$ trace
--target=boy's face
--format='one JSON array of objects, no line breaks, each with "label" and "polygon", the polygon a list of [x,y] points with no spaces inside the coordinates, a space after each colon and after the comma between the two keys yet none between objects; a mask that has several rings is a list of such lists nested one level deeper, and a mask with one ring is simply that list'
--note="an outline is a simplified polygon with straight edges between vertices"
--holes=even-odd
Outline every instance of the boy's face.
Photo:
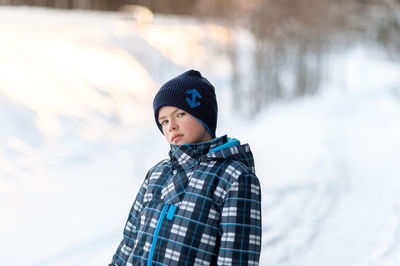
[{"label": "boy's face", "polygon": [[176,107],[170,106],[163,106],[159,111],[158,116],[158,120],[162,127],[163,132],[168,143],[177,145],[197,143],[204,142],[212,140],[212,137],[202,124],[194,117],[188,113]]}]

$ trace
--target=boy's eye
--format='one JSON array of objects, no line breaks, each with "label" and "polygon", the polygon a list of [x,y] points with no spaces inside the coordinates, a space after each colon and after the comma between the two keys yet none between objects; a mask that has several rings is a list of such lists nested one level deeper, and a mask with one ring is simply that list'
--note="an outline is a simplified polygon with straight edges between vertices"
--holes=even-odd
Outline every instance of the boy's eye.
[{"label": "boy's eye", "polygon": [[181,117],[185,115],[185,113],[183,112],[180,113],[179,114],[178,112],[177,117]]},{"label": "boy's eye", "polygon": [[163,120],[159,123],[162,125],[166,125],[168,122],[168,120]]}]

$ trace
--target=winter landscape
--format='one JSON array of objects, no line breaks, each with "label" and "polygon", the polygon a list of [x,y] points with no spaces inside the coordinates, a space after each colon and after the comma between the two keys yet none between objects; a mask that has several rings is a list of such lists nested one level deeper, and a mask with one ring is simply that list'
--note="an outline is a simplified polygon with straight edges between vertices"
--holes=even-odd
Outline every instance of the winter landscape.
[{"label": "winter landscape", "polygon": [[[276,101],[256,113],[238,112],[230,93],[231,65],[222,48],[230,40],[225,26],[186,17],[156,16],[152,24],[142,24],[124,18],[116,12],[66,11],[25,7],[0,7],[0,256],[2,265],[19,266],[107,265],[116,249],[131,205],[148,168],[167,156],[169,148],[153,121],[152,98],[162,83],[188,69],[198,69],[216,86],[220,112],[217,135],[227,134],[250,144],[255,155],[256,171],[262,185],[263,231],[261,265],[281,266],[400,266],[400,63],[385,57],[377,48],[357,43],[329,56],[329,77],[324,79],[321,90],[311,95],[288,100]],[[245,31],[238,35],[244,48],[252,47]],[[246,61],[245,52],[241,61]]]}]

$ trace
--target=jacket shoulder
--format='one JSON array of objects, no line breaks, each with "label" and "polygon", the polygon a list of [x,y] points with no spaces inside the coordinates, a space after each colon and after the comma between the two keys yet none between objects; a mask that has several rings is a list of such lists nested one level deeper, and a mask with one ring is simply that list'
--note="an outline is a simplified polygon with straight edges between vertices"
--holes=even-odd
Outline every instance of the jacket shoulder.
[{"label": "jacket shoulder", "polygon": [[220,159],[213,158],[204,163],[200,164],[209,169],[209,172],[216,174],[222,182],[221,182],[220,186],[226,187],[224,188],[228,190],[230,186],[237,181],[238,181],[239,177],[248,175],[255,176],[253,171],[244,163],[239,160],[233,159],[224,158],[224,159],[218,158]]},{"label": "jacket shoulder", "polygon": [[170,164],[170,159],[164,159],[162,160],[157,163],[151,168],[149,168],[151,169],[147,172],[150,173],[154,171],[158,171],[157,170],[163,167],[169,166]]}]

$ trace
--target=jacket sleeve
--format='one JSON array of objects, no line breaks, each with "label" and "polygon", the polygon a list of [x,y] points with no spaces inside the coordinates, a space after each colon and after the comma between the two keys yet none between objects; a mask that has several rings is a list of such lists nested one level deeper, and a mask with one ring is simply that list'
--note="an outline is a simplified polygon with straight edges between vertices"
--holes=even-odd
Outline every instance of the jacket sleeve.
[{"label": "jacket sleeve", "polygon": [[221,241],[218,259],[218,265],[258,265],[259,261],[261,246],[261,192],[259,180],[255,175],[249,174],[242,174],[232,185],[228,191],[224,202],[222,208],[220,224]]},{"label": "jacket sleeve", "polygon": [[108,266],[121,265],[126,265],[127,260],[129,256],[133,249],[135,243],[133,239],[136,239],[138,218],[143,208],[143,202],[144,196],[148,186],[148,178],[149,172],[140,188],[135,200],[130,210],[129,214],[128,219],[125,225],[123,234],[123,238],[118,247],[116,252],[112,258],[112,262]]}]

